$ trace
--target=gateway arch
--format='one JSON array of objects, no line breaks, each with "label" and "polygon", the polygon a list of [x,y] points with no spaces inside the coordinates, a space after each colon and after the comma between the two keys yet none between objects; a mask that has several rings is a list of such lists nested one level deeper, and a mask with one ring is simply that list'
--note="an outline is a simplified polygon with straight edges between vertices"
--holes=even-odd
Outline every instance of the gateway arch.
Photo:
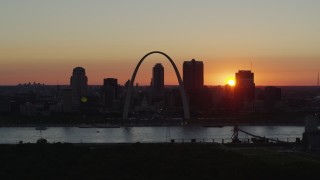
[{"label": "gateway arch", "polygon": [[164,56],[169,60],[173,67],[177,77],[179,84],[179,88],[181,96],[183,106],[184,114],[184,118],[186,119],[190,119],[190,115],[189,106],[187,102],[186,93],[184,87],[183,82],[181,78],[180,74],[173,60],[166,54],[160,51],[154,51],[147,53],[139,62],[136,67],[133,74],[132,75],[131,79],[127,93],[124,106],[123,117],[124,120],[128,119],[129,108],[131,103],[130,104],[134,84],[135,78],[140,66],[146,57],[147,58],[149,55],[154,54],[160,54]]}]

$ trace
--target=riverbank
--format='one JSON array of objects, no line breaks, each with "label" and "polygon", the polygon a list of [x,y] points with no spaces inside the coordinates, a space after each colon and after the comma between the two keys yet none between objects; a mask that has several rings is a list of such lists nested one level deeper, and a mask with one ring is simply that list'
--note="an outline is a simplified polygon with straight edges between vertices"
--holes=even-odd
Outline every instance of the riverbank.
[{"label": "riverbank", "polygon": [[271,147],[273,148],[259,147],[233,148],[215,144],[192,143],[188,144],[143,144],[139,143],[129,144],[92,144],[80,145],[55,143],[57,144],[31,144],[9,145],[0,145],[0,175],[1,179],[137,179],[141,180],[162,179],[241,179],[280,179],[313,178],[317,176],[320,165],[319,161],[314,159],[303,158],[280,152],[285,147]]},{"label": "riverbank", "polygon": [[[130,123],[114,124],[104,123],[106,124],[99,123],[101,124],[87,123],[75,123],[69,124],[57,123],[43,123],[39,124],[31,123],[0,123],[0,127],[40,127],[38,126],[47,127],[69,127],[90,128],[107,128],[128,127],[169,127],[167,126],[173,127],[177,127],[181,126],[186,127],[190,126],[191,127],[199,127],[212,128],[216,128],[228,126],[234,126],[234,123],[208,123],[204,124],[194,123],[184,123],[186,124],[178,123],[171,123],[173,124],[167,123]],[[302,123],[289,123],[291,124],[285,123],[238,123],[238,126],[304,126],[304,124]]]},{"label": "riverbank", "polygon": [[75,127],[81,124],[119,124],[122,126],[163,126],[171,125],[170,126],[192,125],[201,126],[232,126],[236,123],[243,126],[250,125],[270,126],[274,125],[285,126],[299,126],[304,125],[304,120],[306,115],[310,114],[310,112],[285,112],[263,113],[243,113],[227,112],[224,114],[213,114],[207,117],[201,117],[195,116],[185,121],[181,116],[161,118],[131,118],[128,120],[123,120],[121,117],[121,113],[109,115],[105,114],[91,114],[69,113],[54,113],[46,115],[37,114],[35,115],[26,115],[18,113],[0,113],[0,126],[10,126],[19,127],[17,126],[42,125],[60,127]]}]

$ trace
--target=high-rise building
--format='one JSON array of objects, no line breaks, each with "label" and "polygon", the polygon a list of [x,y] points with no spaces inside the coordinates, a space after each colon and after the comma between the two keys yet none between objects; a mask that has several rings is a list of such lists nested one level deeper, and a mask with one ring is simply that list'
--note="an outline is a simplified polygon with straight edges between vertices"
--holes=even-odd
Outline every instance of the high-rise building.
[{"label": "high-rise building", "polygon": [[234,90],[235,96],[235,98],[241,101],[253,101],[255,98],[255,91],[254,74],[249,70],[239,70],[236,74],[236,85]]},{"label": "high-rise building", "polygon": [[108,86],[112,87],[114,89],[115,93],[115,98],[117,98],[119,93],[118,90],[118,82],[116,78],[105,78],[104,81],[103,87],[106,88]]},{"label": "high-rise building", "polygon": [[75,110],[77,110],[79,106],[80,102],[80,99],[85,96],[87,96],[88,84],[87,86],[88,79],[85,72],[85,69],[81,67],[77,67],[73,69],[73,73],[70,79],[70,83],[72,91],[72,103],[74,107]]},{"label": "high-rise building", "polygon": [[114,100],[117,99],[119,93],[118,88],[118,83],[117,79],[113,78],[105,78],[104,81],[102,89],[102,97],[103,105],[105,105],[107,107],[112,107],[113,105]]},{"label": "high-rise building", "polygon": [[164,68],[161,63],[157,63],[153,68],[152,79],[152,89],[155,91],[162,92],[164,89]]},{"label": "high-rise building", "polygon": [[202,89],[204,85],[204,65],[202,61],[197,61],[194,59],[190,60],[192,61],[184,61],[183,66],[183,80],[184,86],[187,92],[194,91],[198,91]]}]

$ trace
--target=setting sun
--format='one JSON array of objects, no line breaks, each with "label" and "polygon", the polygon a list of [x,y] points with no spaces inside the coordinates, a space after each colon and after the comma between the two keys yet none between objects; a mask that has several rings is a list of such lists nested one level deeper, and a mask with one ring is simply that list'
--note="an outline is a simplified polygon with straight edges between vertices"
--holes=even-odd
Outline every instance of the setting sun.
[{"label": "setting sun", "polygon": [[229,79],[227,83],[228,85],[233,86],[235,85],[235,80],[231,79]]}]

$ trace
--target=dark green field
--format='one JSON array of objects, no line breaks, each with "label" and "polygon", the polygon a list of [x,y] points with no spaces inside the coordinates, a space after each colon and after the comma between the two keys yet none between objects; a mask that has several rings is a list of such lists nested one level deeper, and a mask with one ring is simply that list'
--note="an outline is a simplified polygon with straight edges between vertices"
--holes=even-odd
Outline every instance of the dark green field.
[{"label": "dark green field", "polygon": [[102,179],[135,179],[144,180],[157,179],[161,180],[168,179],[235,179],[289,179],[291,178],[316,179],[320,170],[320,162],[316,160],[310,160],[303,157],[299,157],[263,148],[227,148],[220,145],[212,144],[193,144],[129,144],[85,145],[59,144],[43,144],[0,145],[0,179]]}]

